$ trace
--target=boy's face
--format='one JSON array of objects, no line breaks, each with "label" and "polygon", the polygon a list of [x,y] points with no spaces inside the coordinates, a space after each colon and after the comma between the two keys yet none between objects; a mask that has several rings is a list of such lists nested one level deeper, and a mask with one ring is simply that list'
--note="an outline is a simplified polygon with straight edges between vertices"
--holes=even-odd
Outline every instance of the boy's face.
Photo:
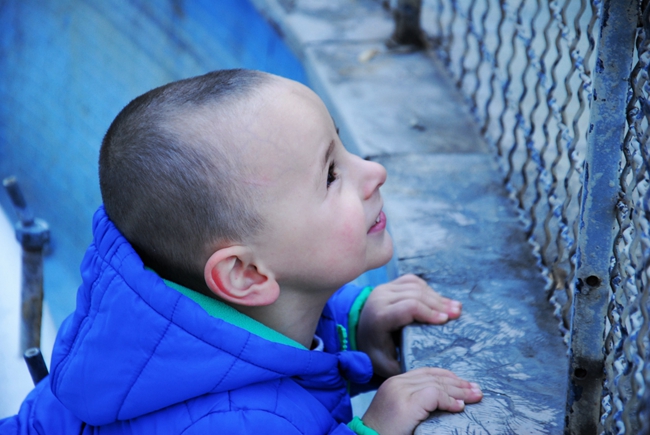
[{"label": "boy's face", "polygon": [[263,98],[250,107],[251,120],[243,128],[243,150],[252,170],[248,179],[259,187],[265,200],[256,207],[266,225],[251,245],[266,263],[280,285],[303,289],[335,289],[366,271],[383,265],[392,257],[392,241],[386,230],[386,217],[382,211],[383,201],[378,190],[386,178],[386,171],[380,164],[364,160],[348,152],[341,143],[331,116],[318,96],[303,85],[284,79],[278,79],[263,90]]}]

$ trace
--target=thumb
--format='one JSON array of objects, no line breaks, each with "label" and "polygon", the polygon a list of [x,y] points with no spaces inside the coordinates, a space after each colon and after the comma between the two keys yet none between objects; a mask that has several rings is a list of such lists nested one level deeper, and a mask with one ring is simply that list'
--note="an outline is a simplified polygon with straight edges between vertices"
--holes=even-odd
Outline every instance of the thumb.
[{"label": "thumb", "polygon": [[375,350],[371,356],[373,367],[375,374],[385,378],[400,374],[400,366],[393,353],[389,353],[385,351]]}]

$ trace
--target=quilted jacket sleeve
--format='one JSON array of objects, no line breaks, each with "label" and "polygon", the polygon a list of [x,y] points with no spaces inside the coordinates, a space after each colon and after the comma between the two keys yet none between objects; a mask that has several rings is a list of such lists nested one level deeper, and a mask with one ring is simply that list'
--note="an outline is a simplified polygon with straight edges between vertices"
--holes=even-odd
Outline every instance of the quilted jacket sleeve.
[{"label": "quilted jacket sleeve", "polygon": [[329,300],[328,305],[336,323],[343,326],[346,330],[350,350],[357,350],[357,345],[356,334],[359,317],[365,303],[372,290],[372,287],[360,287],[350,283],[340,288]]},{"label": "quilted jacket sleeve", "polygon": [[326,432],[316,426],[301,430],[288,420],[271,412],[258,410],[236,411],[220,412],[207,415],[194,423],[184,431],[183,435],[230,434],[252,435],[267,434],[300,435],[353,435],[357,433],[344,424],[340,424]]}]

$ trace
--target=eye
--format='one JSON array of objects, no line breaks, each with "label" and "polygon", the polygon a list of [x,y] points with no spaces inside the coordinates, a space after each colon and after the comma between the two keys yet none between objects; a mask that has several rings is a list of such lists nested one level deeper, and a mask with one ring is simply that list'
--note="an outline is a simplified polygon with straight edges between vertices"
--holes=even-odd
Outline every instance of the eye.
[{"label": "eye", "polygon": [[329,188],[332,183],[337,180],[336,167],[333,161],[329,166],[328,170],[327,181],[327,188]]}]

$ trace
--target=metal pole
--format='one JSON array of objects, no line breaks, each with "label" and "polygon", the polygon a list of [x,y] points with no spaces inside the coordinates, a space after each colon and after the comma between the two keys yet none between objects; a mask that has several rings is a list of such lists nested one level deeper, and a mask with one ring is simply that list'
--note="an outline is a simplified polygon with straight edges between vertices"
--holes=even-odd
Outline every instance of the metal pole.
[{"label": "metal pole", "polygon": [[21,351],[36,347],[40,348],[43,296],[43,260],[42,249],[36,250],[30,250],[23,248],[22,257],[21,298]]},{"label": "metal pole", "polygon": [[48,370],[42,354],[39,348],[28,348],[24,353],[23,357],[28,367],[29,372],[35,386],[43,379],[48,375]]},{"label": "metal pole", "polygon": [[593,98],[590,115],[590,127],[583,179],[583,192],[580,209],[575,297],[573,307],[569,356],[569,386],[567,396],[566,423],[565,434],[599,434],[598,425],[601,412],[601,399],[604,376],[604,343],[608,304],[612,290],[610,282],[610,273],[614,240],[617,228],[615,210],[618,198],[620,182],[619,166],[622,158],[622,148],[626,124],[626,103],[633,58],[634,42],[638,19],[638,0],[605,0],[602,5],[598,54],[593,76]]},{"label": "metal pole", "polygon": [[40,219],[34,218],[33,214],[27,205],[15,177],[11,176],[3,180],[3,184],[11,199],[19,219],[15,226],[17,240],[21,243],[22,249],[21,305],[21,354],[30,348],[40,347],[43,292],[43,248],[49,239],[49,229],[47,223]]},{"label": "metal pole", "polygon": [[410,45],[418,47],[425,47],[425,41],[424,34],[420,25],[420,19],[422,0],[398,0],[396,6],[393,11],[393,15],[395,23],[395,29],[390,42],[399,45]]}]

